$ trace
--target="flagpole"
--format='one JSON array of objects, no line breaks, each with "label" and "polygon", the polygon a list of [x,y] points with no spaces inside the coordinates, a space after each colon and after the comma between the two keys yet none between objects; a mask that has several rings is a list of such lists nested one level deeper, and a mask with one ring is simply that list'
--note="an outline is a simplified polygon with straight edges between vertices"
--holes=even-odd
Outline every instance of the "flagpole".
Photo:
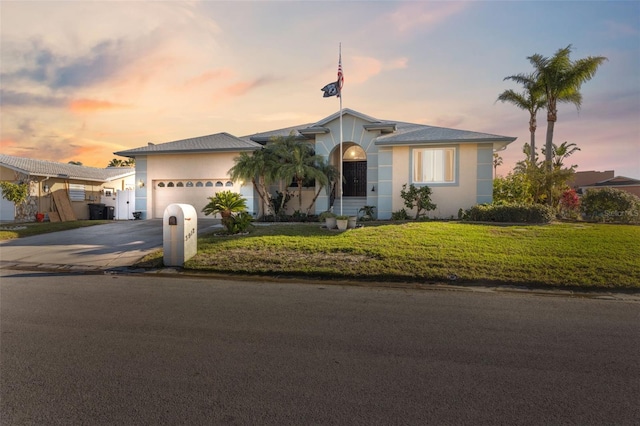
[{"label": "flagpole", "polygon": [[[340,147],[339,145],[340,153],[340,208],[340,215],[343,216],[343,123],[342,119],[343,111],[343,103],[341,89],[340,85],[342,83],[339,79],[338,83],[340,103]],[[339,68],[341,68],[341,42],[339,45]]]}]

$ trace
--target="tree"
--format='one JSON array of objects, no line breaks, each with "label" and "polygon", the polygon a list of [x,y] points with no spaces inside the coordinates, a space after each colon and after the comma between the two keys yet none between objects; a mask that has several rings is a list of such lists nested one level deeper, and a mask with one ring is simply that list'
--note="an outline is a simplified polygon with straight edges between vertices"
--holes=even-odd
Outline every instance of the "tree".
[{"label": "tree", "polygon": [[243,152],[235,160],[235,165],[228,171],[230,178],[234,181],[242,180],[247,181],[251,181],[261,201],[261,210],[264,215],[267,209],[271,206],[271,196],[266,186],[273,182],[274,174],[273,170],[275,161],[271,150],[263,149],[259,149],[249,153]]},{"label": "tree", "polygon": [[321,171],[322,157],[316,155],[311,144],[303,140],[299,140],[292,134],[287,137],[277,137],[273,139],[271,147],[280,160],[277,172],[277,176],[286,182],[296,181],[298,189],[298,197],[299,211],[302,211],[302,190],[305,180],[314,179],[324,186],[328,183],[326,175]]},{"label": "tree", "polygon": [[113,158],[106,167],[130,167],[135,166],[135,160],[134,158],[130,158],[126,160],[116,159],[118,158]]},{"label": "tree", "polygon": [[407,184],[404,184],[401,191],[401,196],[403,199],[406,207],[412,209],[417,208],[415,219],[419,219],[422,211],[430,211],[436,209],[437,205],[431,202],[430,196],[432,192],[428,186],[417,187],[412,183],[407,191]]},{"label": "tree", "polygon": [[234,214],[241,214],[246,212],[247,208],[245,199],[240,194],[229,191],[222,191],[217,193],[216,193],[214,197],[209,197],[209,203],[201,210],[207,215],[211,215],[220,214],[222,222],[229,233],[234,233]]},{"label": "tree", "polygon": [[0,188],[2,191],[2,197],[9,201],[14,203],[17,205],[22,203],[26,200],[29,195],[29,183],[14,183],[6,181],[0,181]]},{"label": "tree", "polygon": [[545,148],[545,162],[547,170],[552,170],[553,137],[554,129],[558,116],[557,104],[560,102],[573,103],[579,111],[582,103],[582,97],[580,90],[583,83],[592,79],[600,65],[608,58],[601,56],[592,56],[574,61],[570,59],[572,44],[560,49],[550,58],[535,54],[527,58],[534,67],[535,80],[544,90],[546,100],[547,118],[547,130]]},{"label": "tree", "polygon": [[[564,160],[566,159],[574,153],[580,150],[575,143],[569,143],[566,141],[559,146],[553,145],[553,168],[558,169],[562,168],[564,164]],[[573,165],[569,168],[575,169],[578,165]]]},{"label": "tree", "polygon": [[493,162],[494,172],[494,176],[496,176],[497,172],[497,167],[503,164],[503,160],[501,156],[499,154],[495,153],[493,155]]},{"label": "tree", "polygon": [[79,161],[69,161],[68,164],[72,165],[76,165],[81,166],[83,165],[83,163]]},{"label": "tree", "polygon": [[338,180],[339,176],[339,172],[336,168],[325,161],[321,158],[318,158],[316,165],[318,171],[325,177],[320,179],[316,179],[317,185],[318,183],[318,188],[315,195],[307,209],[307,215],[309,215],[313,206],[314,205],[322,190],[326,187],[327,193],[330,196],[333,184]]},{"label": "tree", "polygon": [[536,162],[535,134],[537,127],[537,112],[546,105],[545,93],[542,87],[536,79],[535,74],[518,74],[510,76],[504,78],[504,80],[511,80],[524,85],[524,92],[519,93],[510,89],[505,91],[499,95],[497,101],[508,102],[516,106],[521,109],[528,111],[530,116],[529,122],[530,140],[530,161]]}]

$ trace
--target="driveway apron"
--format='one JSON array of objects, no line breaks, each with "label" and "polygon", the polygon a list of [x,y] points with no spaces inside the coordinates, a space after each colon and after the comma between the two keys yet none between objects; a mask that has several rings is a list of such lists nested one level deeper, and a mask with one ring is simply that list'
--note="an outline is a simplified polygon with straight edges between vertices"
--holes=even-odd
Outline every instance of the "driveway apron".
[{"label": "driveway apron", "polygon": [[[0,241],[0,264],[4,267],[12,265],[35,266],[55,269],[63,266],[67,269],[106,269],[130,266],[149,253],[161,248],[163,243],[163,230],[162,219],[137,221],[118,221],[106,224],[4,241]],[[199,233],[218,226],[219,221],[212,219],[199,219],[198,224]]]}]

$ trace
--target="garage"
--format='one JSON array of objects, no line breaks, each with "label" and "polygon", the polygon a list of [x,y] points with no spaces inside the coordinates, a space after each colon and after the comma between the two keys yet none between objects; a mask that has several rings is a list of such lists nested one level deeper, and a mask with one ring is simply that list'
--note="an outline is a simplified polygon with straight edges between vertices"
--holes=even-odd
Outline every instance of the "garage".
[{"label": "garage", "polygon": [[228,190],[235,192],[239,191],[230,180],[220,179],[201,179],[197,180],[181,179],[173,179],[169,180],[157,180],[153,182],[154,218],[163,218],[164,211],[169,204],[177,203],[188,204],[194,206],[200,218],[208,217],[201,212],[205,205],[209,202],[208,198],[214,196],[217,192]]}]

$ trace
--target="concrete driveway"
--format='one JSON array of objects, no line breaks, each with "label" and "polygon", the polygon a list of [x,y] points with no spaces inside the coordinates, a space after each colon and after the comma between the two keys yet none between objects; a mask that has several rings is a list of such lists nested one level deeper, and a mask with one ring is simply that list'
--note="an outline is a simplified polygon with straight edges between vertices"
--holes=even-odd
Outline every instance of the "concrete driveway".
[{"label": "concrete driveway", "polygon": [[[162,219],[130,221],[116,221],[111,223],[5,241],[0,241],[0,266],[5,267],[13,266],[34,267],[40,269],[91,270],[102,270],[129,266],[149,253],[162,247],[163,241]],[[198,233],[209,231],[219,226],[219,219],[198,219]]]}]

